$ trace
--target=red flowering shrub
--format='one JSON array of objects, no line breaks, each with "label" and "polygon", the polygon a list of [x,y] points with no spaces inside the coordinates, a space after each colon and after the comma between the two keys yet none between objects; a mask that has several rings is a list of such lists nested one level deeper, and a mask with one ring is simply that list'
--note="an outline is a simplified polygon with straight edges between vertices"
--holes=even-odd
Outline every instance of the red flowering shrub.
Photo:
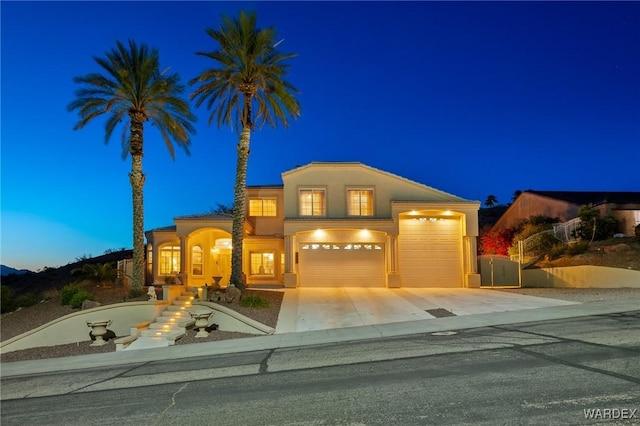
[{"label": "red flowering shrub", "polygon": [[508,255],[508,250],[512,243],[515,232],[516,231],[511,229],[496,231],[493,230],[480,237],[480,254],[487,255],[495,254],[496,255]]}]

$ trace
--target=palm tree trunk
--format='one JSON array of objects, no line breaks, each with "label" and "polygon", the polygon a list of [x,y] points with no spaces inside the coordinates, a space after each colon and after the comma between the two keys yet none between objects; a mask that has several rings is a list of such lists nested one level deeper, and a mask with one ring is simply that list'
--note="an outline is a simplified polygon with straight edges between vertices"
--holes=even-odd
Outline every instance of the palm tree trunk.
[{"label": "palm tree trunk", "polygon": [[143,143],[143,122],[147,118],[142,114],[131,113],[130,144],[130,151],[132,159],[132,164],[131,171],[129,175],[132,188],[133,214],[133,281],[131,287],[134,292],[140,292],[144,281],[144,220],[143,197],[143,188],[145,180],[145,176],[142,169]]},{"label": "palm tree trunk", "polygon": [[246,197],[246,180],[249,152],[251,125],[245,125],[242,130],[237,148],[237,156],[236,179],[234,189],[233,222],[232,231],[232,269],[230,282],[240,289],[244,289],[244,284],[242,268],[243,262],[243,245]]}]

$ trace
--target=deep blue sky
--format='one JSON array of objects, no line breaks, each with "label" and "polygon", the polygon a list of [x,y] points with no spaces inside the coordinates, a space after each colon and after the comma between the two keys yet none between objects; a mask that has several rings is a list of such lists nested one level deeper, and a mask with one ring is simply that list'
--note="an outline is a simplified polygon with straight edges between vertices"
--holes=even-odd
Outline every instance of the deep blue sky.
[{"label": "deep blue sky", "polygon": [[[71,130],[78,118],[65,110],[74,93],[73,77],[100,70],[91,57],[102,56],[119,40],[133,39],[159,49],[162,68],[169,66],[186,82],[210,64],[193,52],[213,50],[215,46],[204,28],[218,27],[221,13],[235,15],[242,9],[256,10],[260,26],[276,26],[284,52],[296,52],[289,79],[301,92],[302,116],[287,129],[264,129],[253,134],[248,179],[250,185],[281,183],[280,173],[312,161],[359,161],[468,199],[484,201],[489,193],[508,204],[515,189],[640,191],[640,3],[636,2],[194,2],[1,2],[1,87],[2,229],[1,262],[14,267],[35,269],[63,265],[85,254],[99,255],[109,248],[131,247],[130,159],[120,160],[120,130],[106,146],[101,118],[79,131]],[[209,127],[207,110],[195,109],[199,121],[189,157],[179,150],[173,162],[158,134],[148,125],[145,135],[145,229],[170,225],[174,216],[207,212],[218,203],[232,204],[236,135],[228,128]]]}]

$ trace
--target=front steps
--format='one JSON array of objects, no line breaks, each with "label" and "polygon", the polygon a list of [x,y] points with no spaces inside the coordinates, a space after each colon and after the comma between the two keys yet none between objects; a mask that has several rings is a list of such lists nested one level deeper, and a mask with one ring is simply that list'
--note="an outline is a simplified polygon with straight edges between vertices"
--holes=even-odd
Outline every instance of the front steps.
[{"label": "front steps", "polygon": [[190,309],[192,305],[193,296],[189,293],[184,293],[162,311],[161,316],[156,317],[155,321],[147,324],[143,327],[132,327],[132,332],[131,336],[124,337],[116,340],[116,351],[141,349],[174,345],[177,340],[185,336],[188,328],[193,327],[195,321],[190,315]]}]

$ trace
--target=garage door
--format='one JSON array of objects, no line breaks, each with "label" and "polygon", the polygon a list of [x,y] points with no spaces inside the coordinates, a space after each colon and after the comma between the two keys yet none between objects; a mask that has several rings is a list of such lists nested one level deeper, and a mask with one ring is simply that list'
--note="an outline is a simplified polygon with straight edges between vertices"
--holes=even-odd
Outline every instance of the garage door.
[{"label": "garage door", "polygon": [[333,287],[337,286],[348,287],[385,287],[385,274],[384,245],[371,243],[300,243],[299,248],[299,263],[300,285],[307,287]]},{"label": "garage door", "polygon": [[400,220],[400,234],[398,238],[398,252],[399,270],[403,286],[410,287],[461,287],[463,282],[462,277],[461,227],[459,219],[439,218],[425,218],[415,219]]}]

